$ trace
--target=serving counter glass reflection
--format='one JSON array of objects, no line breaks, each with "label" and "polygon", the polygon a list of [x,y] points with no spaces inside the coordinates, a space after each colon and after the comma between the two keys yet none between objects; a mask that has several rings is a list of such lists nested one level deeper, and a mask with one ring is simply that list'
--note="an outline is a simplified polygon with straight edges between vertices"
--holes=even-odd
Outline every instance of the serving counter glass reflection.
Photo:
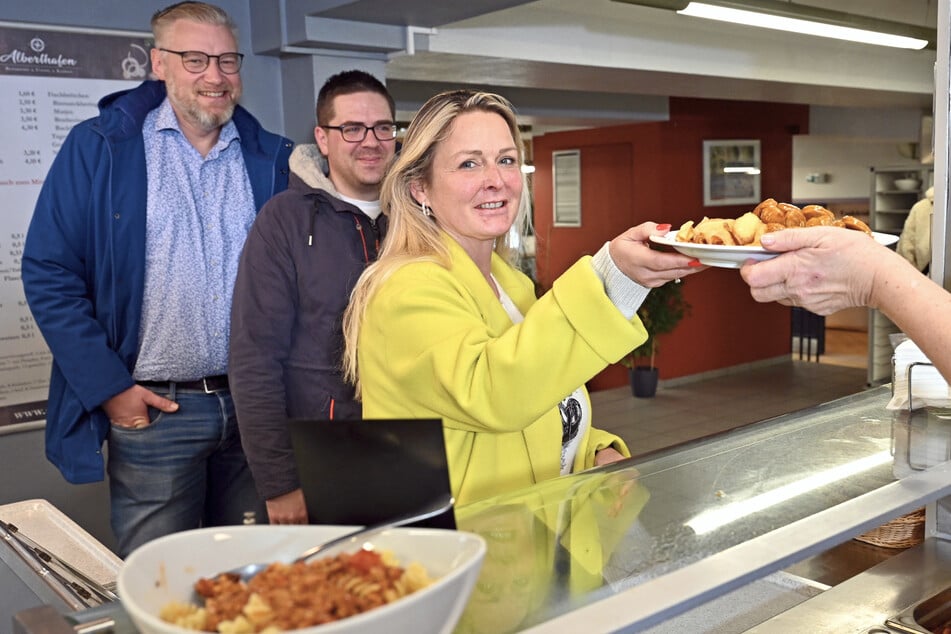
[{"label": "serving counter glass reflection", "polygon": [[[920,417],[886,410],[891,388],[886,386],[617,464],[539,484],[531,488],[457,509],[459,528],[480,533],[490,545],[482,573],[457,632],[580,632],[643,631],[709,605],[712,600],[757,583],[796,562],[826,550],[951,493],[951,476],[947,463],[951,423],[939,412]],[[935,540],[936,506],[930,505],[927,547]],[[736,613],[757,606],[734,605]],[[882,624],[878,611],[866,617]],[[878,607],[879,612],[893,610],[895,606]]]},{"label": "serving counter glass reflection", "polygon": [[[460,634],[526,632],[742,632],[894,632],[882,624],[919,601],[951,585],[951,412],[940,409],[914,414],[886,410],[891,388],[885,386],[608,466],[538,484],[527,489],[456,508],[458,528],[482,534],[489,546],[479,578],[456,632]],[[831,587],[789,574],[788,567],[923,506],[928,507],[925,543],[893,556],[868,571]],[[119,634],[133,631],[119,603],[67,614],[66,631],[84,631],[84,624]],[[17,633],[48,632],[48,610],[37,616],[37,629],[23,625]]]}]

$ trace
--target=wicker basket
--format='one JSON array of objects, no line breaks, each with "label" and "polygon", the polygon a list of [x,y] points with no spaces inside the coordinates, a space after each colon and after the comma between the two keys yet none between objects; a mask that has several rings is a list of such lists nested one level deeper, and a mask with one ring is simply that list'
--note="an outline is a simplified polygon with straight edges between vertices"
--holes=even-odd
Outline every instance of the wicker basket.
[{"label": "wicker basket", "polygon": [[855,538],[856,540],[877,546],[888,548],[906,548],[920,544],[924,541],[925,521],[925,509],[922,508],[894,519],[873,530],[867,532]]}]

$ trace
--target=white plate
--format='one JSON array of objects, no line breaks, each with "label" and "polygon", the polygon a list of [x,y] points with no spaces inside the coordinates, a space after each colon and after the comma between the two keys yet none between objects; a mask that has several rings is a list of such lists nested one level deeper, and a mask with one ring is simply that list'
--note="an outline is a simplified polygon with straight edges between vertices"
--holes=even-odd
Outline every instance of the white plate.
[{"label": "white plate", "polygon": [[[750,259],[759,261],[771,259],[781,253],[768,251],[761,247],[751,246],[731,246],[698,244],[676,241],[677,231],[673,230],[662,236],[651,236],[650,240],[657,244],[669,246],[683,254],[697,259],[704,265],[723,268],[740,268],[744,262]],[[898,241],[898,236],[884,233],[873,232],[874,239],[880,244],[887,246],[893,244]]]}]

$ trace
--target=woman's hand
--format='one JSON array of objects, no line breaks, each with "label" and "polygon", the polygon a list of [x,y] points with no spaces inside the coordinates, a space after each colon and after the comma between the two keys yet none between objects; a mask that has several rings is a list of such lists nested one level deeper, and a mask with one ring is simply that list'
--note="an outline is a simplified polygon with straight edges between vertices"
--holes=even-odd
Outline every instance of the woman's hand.
[{"label": "woman's hand", "polygon": [[611,241],[609,247],[609,253],[616,266],[630,279],[647,288],[656,288],[669,281],[679,279],[706,269],[698,260],[678,253],[672,253],[651,249],[649,239],[650,235],[665,235],[670,229],[670,225],[647,222],[628,230]]},{"label": "woman's hand", "polygon": [[612,447],[607,447],[602,449],[595,454],[594,462],[595,466],[600,466],[624,460],[625,458],[622,454]]},{"label": "woman's hand", "polygon": [[785,253],[773,259],[755,263],[747,261],[739,272],[750,288],[752,297],[762,303],[775,301],[788,306],[798,306],[820,315],[827,315],[845,308],[870,305],[873,301],[872,293],[877,267],[899,257],[864,233],[833,227],[808,227],[763,234],[761,239],[764,249]]},{"label": "woman's hand", "polygon": [[756,263],[746,262],[739,272],[750,287],[752,297],[759,302],[776,301],[785,305],[798,306],[820,315],[827,315],[847,307],[866,306],[880,310],[917,344],[947,380],[951,377],[951,295],[941,286],[922,274],[904,258],[863,233],[831,227],[812,227],[785,230],[764,235],[762,241],[764,248],[784,253],[773,259]]}]

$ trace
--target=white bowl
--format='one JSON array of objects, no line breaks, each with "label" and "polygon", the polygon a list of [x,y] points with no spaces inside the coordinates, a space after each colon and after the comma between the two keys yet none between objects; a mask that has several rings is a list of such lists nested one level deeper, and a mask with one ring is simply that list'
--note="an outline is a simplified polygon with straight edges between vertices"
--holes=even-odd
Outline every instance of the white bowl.
[{"label": "white bowl", "polygon": [[[313,545],[349,531],[352,527],[328,526],[272,526],[263,525],[208,528],[182,532],[157,539],[138,548],[125,560],[117,578],[118,592],[124,609],[142,634],[195,634],[161,620],[157,614],[168,602],[190,602],[194,582],[200,577],[210,577],[222,571],[253,562],[289,561]],[[391,551],[402,565],[419,561],[435,581],[432,585],[394,602],[353,617],[296,631],[308,634],[347,634],[436,632],[450,634],[462,614],[480,570],[487,545],[479,535],[458,531],[417,528],[393,528],[367,540],[375,549]]]},{"label": "white bowl", "polygon": [[895,187],[900,190],[906,191],[917,190],[920,185],[920,181],[916,179],[910,178],[903,178],[901,179],[896,179],[894,182]]}]

